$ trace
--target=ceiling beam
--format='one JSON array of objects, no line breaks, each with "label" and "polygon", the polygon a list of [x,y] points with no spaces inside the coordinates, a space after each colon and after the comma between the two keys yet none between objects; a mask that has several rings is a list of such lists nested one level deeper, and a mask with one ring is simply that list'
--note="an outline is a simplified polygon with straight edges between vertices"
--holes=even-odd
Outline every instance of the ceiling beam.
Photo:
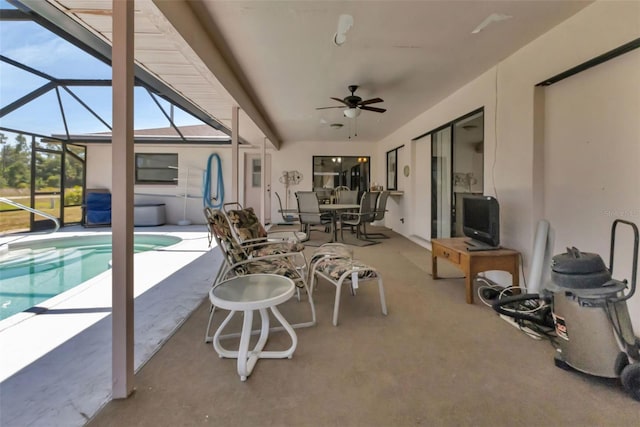
[{"label": "ceiling beam", "polygon": [[241,72],[240,68],[231,56],[228,48],[224,42],[220,32],[202,2],[189,2],[185,0],[164,1],[160,0],[153,0],[154,4],[199,57],[237,104],[249,117],[277,150],[281,147],[281,140],[267,114]]}]

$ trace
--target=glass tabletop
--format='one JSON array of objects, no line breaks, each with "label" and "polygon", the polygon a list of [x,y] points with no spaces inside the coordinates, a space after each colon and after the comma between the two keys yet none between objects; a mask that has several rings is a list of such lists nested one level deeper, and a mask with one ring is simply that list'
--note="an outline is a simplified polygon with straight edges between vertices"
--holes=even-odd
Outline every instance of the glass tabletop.
[{"label": "glass tabletop", "polygon": [[251,274],[249,275],[235,277],[220,284],[211,290],[210,295],[212,300],[217,306],[224,307],[230,305],[238,305],[238,307],[231,307],[238,309],[251,309],[251,303],[257,303],[261,306],[267,306],[276,304],[285,301],[293,295],[295,288],[294,282],[290,279],[283,276],[271,274]]}]

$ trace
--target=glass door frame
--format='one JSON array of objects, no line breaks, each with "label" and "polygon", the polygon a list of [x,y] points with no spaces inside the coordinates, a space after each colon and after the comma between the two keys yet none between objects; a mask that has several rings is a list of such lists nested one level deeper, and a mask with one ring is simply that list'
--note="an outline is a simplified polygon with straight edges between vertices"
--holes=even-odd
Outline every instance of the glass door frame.
[{"label": "glass door frame", "polygon": [[[484,122],[484,107],[481,107],[435,129],[414,139],[415,140],[427,135],[431,135],[431,234],[431,238],[447,238],[452,237],[455,233],[454,225],[456,221],[456,205],[454,189],[454,180],[455,162],[454,153],[456,141],[456,136],[455,127],[462,122],[476,115],[481,114]],[[449,226],[443,228],[439,226],[443,221],[441,209],[441,202],[442,198],[437,196],[441,191],[441,187],[437,178],[438,174],[438,162],[436,154],[440,153],[440,147],[436,146],[442,142],[435,138],[437,134],[449,129],[449,139],[448,156],[449,162],[447,166],[448,189],[446,191],[446,200],[450,208],[447,214]],[[484,133],[482,140],[484,143]],[[448,229],[448,233],[444,232]]]},{"label": "glass door frame", "polygon": [[[60,143],[60,149],[47,148],[41,147],[42,141],[38,142],[35,135],[31,135],[31,192],[30,204],[32,208],[37,209],[36,204],[37,196],[57,196],[58,208],[54,215],[59,219],[61,226],[68,225],[65,221],[65,207],[66,171],[66,156],[68,155],[82,163],[82,190],[83,194],[85,190],[86,176],[86,147],[82,147],[85,153],[85,159],[82,159],[67,148],[67,143],[63,141],[50,141],[53,143]],[[37,153],[45,153],[48,155],[57,155],[60,163],[59,168],[59,185],[57,190],[53,191],[37,191],[37,178],[38,174],[37,161]],[[42,220],[36,220],[36,214],[30,213],[29,225],[30,231],[38,231],[48,227],[44,225],[51,221],[46,219]],[[75,148],[81,146],[73,144]],[[82,195],[80,200],[84,200],[84,196]]]}]

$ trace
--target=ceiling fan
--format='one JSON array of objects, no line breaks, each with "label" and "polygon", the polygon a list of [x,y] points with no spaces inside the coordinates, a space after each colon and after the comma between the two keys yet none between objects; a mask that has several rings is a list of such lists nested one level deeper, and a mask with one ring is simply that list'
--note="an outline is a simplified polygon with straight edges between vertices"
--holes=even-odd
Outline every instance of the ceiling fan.
[{"label": "ceiling fan", "polygon": [[336,108],[343,108],[345,117],[354,118],[360,115],[361,110],[371,111],[380,113],[384,113],[387,109],[369,106],[369,104],[384,102],[382,98],[374,98],[366,100],[362,100],[362,98],[353,93],[359,88],[357,85],[351,85],[347,88],[352,94],[342,99],[334,97],[330,98],[345,105],[315,108],[318,110]]}]

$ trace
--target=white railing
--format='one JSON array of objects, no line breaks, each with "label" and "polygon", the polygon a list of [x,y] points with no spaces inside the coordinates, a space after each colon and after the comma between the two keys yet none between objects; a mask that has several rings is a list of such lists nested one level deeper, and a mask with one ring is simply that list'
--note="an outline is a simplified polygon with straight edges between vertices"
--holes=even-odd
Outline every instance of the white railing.
[{"label": "white railing", "polygon": [[[34,234],[45,234],[54,233],[58,231],[60,227],[60,222],[57,218],[45,212],[40,211],[36,209],[23,205],[19,203],[6,198],[0,197],[0,203],[4,203],[15,207],[32,213],[43,217],[53,221],[55,225],[54,230],[45,231],[38,233],[31,233]],[[4,242],[0,243],[0,247],[1,246],[10,242]]]}]

